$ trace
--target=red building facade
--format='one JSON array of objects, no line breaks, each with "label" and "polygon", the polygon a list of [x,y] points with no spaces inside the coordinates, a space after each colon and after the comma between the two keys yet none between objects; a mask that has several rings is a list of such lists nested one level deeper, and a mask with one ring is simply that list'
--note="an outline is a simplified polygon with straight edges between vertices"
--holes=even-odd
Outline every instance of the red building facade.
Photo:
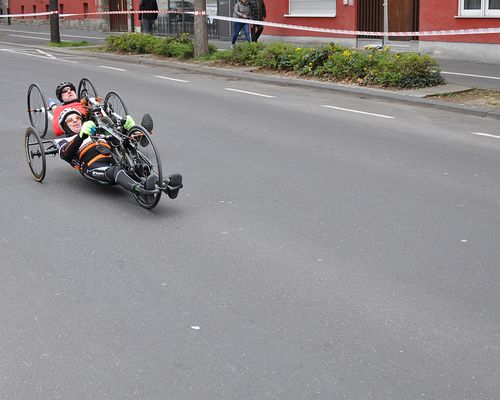
[{"label": "red building facade", "polygon": [[[284,24],[333,29],[383,32],[386,27],[390,32],[407,31],[427,31],[500,27],[500,0],[386,0],[389,6],[384,10],[384,0],[265,0],[267,12],[266,21]],[[393,44],[424,52],[456,53],[457,51],[473,53],[500,60],[500,33],[445,36],[428,36],[399,38],[393,37],[385,38],[384,43]],[[297,42],[337,42],[354,47],[360,47],[369,42],[381,42],[382,38],[356,35],[342,35],[266,26],[264,30],[263,40],[281,40]],[[126,31],[140,25],[137,16],[131,18],[126,15],[112,15],[102,14],[65,18],[62,26],[87,27],[96,29]],[[59,0],[60,13],[86,13],[116,11],[138,9],[139,0]],[[48,11],[49,0],[8,0],[10,13],[27,13]],[[207,0],[207,9],[217,10],[218,15],[232,16],[232,10],[235,0]],[[229,23],[220,21],[219,28],[219,38],[226,39],[231,28]],[[173,9],[178,0],[158,0],[159,9]],[[185,0],[186,10],[193,6],[194,0]],[[47,17],[37,17],[43,20]]]}]

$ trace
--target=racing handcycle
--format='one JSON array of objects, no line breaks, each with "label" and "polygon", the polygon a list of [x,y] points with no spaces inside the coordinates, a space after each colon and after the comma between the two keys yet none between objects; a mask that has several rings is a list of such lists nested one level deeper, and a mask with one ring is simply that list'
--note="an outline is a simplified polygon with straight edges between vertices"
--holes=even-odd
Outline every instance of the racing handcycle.
[{"label": "racing handcycle", "polygon": [[[170,198],[174,198],[182,186],[181,180],[168,180],[164,182],[161,161],[157,150],[151,139],[150,132],[139,124],[126,131],[122,128],[128,112],[124,102],[116,92],[109,92],[103,100],[99,97],[93,85],[87,78],[83,78],[78,87],[78,95],[86,112],[87,118],[96,124],[96,132],[89,138],[94,141],[105,140],[112,150],[100,146],[105,150],[110,151],[115,163],[120,164],[138,184],[143,181],[151,174],[157,175],[157,184],[154,190],[143,190],[139,193],[132,193],[139,206],[150,210],[158,205],[162,193],[168,193]],[[28,110],[32,126],[25,131],[25,152],[29,169],[34,179],[38,182],[42,182],[46,174],[46,164],[47,156],[58,154],[58,141],[65,139],[44,139],[47,129],[50,110],[38,85],[33,83],[28,90]]]}]

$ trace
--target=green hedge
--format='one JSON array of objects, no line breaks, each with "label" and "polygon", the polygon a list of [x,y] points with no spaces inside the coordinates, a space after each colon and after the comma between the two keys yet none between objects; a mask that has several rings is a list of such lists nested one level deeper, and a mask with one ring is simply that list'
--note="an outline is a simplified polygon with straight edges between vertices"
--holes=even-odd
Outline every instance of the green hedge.
[{"label": "green hedge", "polygon": [[[267,45],[260,43],[245,43],[235,46],[232,50],[217,51],[213,45],[209,45],[210,54],[199,59],[203,61],[213,61],[238,65],[253,65],[273,70],[292,72],[302,76],[312,76],[321,79],[338,81],[352,84],[402,88],[402,89],[427,87],[442,84],[444,80],[440,73],[440,67],[430,56],[413,53],[391,53],[388,47],[381,50],[373,49],[367,51],[350,49],[333,43],[319,48],[302,48],[291,44],[278,42]],[[170,37],[159,37],[133,33],[116,36],[111,36],[106,39],[105,50],[112,52],[150,54],[181,59],[192,59],[194,55],[192,38],[187,34]]]}]

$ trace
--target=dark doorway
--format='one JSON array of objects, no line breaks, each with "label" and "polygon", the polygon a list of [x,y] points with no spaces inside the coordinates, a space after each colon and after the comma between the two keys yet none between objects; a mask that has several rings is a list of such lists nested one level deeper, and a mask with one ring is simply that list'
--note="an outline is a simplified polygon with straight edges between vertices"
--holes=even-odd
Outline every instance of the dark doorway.
[{"label": "dark doorway", "polygon": [[[419,27],[419,0],[388,0],[388,30],[393,32],[412,31],[418,31]],[[365,31],[384,32],[384,0],[358,0],[357,21],[357,29],[361,31]],[[413,39],[409,37],[391,37],[388,39],[407,40]],[[381,38],[374,36],[358,36],[361,38]]]},{"label": "dark doorway", "polygon": [[[110,14],[110,30],[116,32],[124,32],[128,31],[128,27],[127,14]],[[109,11],[127,11],[127,0],[109,0]]]}]

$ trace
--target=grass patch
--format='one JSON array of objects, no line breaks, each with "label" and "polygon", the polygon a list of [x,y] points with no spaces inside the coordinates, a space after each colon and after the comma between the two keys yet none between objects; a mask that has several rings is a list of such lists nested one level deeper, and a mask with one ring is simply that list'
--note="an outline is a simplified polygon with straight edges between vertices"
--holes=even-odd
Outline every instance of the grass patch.
[{"label": "grass patch", "polygon": [[87,41],[61,41],[63,42],[57,43],[49,42],[48,45],[52,47],[73,47],[90,46],[94,44]]}]

